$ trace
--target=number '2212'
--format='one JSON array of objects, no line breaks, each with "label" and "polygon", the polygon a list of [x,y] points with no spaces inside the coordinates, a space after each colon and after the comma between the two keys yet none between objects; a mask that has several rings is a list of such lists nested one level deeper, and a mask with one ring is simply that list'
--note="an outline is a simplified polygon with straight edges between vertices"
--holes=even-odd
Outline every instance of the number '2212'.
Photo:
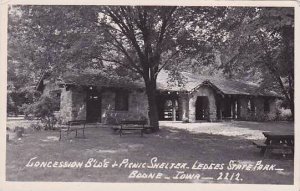
[{"label": "number '2212'", "polygon": [[242,179],[240,177],[240,173],[233,173],[225,172],[227,173],[220,172],[218,177],[217,180],[229,180],[242,181]]}]

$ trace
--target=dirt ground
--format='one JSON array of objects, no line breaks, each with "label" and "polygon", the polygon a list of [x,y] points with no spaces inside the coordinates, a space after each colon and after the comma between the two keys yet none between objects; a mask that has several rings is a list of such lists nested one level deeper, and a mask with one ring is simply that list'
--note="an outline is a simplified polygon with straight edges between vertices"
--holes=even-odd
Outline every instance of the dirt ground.
[{"label": "dirt ground", "polygon": [[[7,143],[6,160],[6,181],[26,181],[105,182],[164,182],[169,183],[173,182],[190,183],[275,184],[293,184],[293,158],[288,155],[284,157],[280,154],[274,154],[267,158],[260,156],[259,149],[252,145],[251,141],[257,139],[264,139],[262,131],[293,132],[294,124],[290,122],[251,122],[233,121],[235,122],[201,123],[160,122],[161,130],[157,133],[140,136],[138,132],[127,134],[121,137],[108,126],[99,124],[95,125],[88,125],[85,132],[85,138],[80,137],[75,138],[73,133],[58,141],[59,131],[34,131],[27,128],[23,137],[15,138],[12,130],[7,131],[12,135],[11,140]],[[16,124],[25,126],[30,122],[23,120],[8,120],[7,126],[13,129]],[[251,170],[232,169],[234,164],[243,165]],[[77,168],[73,166],[54,166],[55,161],[64,164],[78,164]],[[250,168],[259,164],[263,165],[264,170]],[[166,163],[173,163],[177,165],[178,169],[170,164],[166,168]],[[130,164],[145,164],[145,166],[130,166]],[[49,165],[44,167],[38,165],[43,162]],[[160,166],[153,167],[157,162]],[[83,166],[79,167],[81,162]],[[90,166],[93,162],[94,166]]]}]

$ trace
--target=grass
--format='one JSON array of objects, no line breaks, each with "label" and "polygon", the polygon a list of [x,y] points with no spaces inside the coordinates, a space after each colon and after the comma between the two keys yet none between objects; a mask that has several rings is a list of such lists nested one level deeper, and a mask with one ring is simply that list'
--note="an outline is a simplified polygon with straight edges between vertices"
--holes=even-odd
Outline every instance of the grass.
[{"label": "grass", "polygon": [[[161,129],[158,133],[150,134],[140,137],[138,132],[122,136],[113,133],[109,126],[101,125],[89,125],[86,130],[86,138],[75,138],[73,133],[61,141],[58,141],[59,132],[53,131],[32,131],[27,128],[24,135],[21,139],[14,138],[7,143],[6,162],[6,179],[9,181],[27,181],[102,182],[168,182],[223,183],[264,184],[293,184],[293,159],[285,159],[278,155],[273,155],[268,158],[262,158],[259,154],[259,150],[251,144],[250,140],[263,138],[261,134],[262,131],[293,131],[293,123],[283,122],[270,122],[264,123],[235,121],[237,122],[207,123],[191,123],[186,124],[173,122],[161,122]],[[98,161],[106,160],[110,162],[126,159],[136,162],[149,162],[151,158],[157,157],[159,162],[184,162],[191,166],[197,161],[203,163],[223,163],[227,164],[230,160],[237,160],[242,164],[253,164],[260,160],[265,164],[276,164],[278,168],[282,168],[282,171],[230,171],[230,173],[235,173],[240,172],[242,181],[224,180],[216,180],[220,172],[226,173],[226,170],[197,170],[185,169],[185,173],[198,173],[204,177],[214,177],[213,180],[204,179],[196,180],[152,179],[131,179],[127,177],[133,170],[137,170],[148,173],[163,173],[163,176],[173,177],[177,172],[173,169],[140,169],[118,168],[81,168],[77,169],[71,168],[43,168],[25,167],[29,160],[36,156],[38,161],[86,161],[90,158],[94,158]],[[9,120],[8,124],[12,129],[14,125],[14,120]],[[17,120],[18,125],[22,125],[22,121]],[[30,122],[22,120],[26,125]]]}]

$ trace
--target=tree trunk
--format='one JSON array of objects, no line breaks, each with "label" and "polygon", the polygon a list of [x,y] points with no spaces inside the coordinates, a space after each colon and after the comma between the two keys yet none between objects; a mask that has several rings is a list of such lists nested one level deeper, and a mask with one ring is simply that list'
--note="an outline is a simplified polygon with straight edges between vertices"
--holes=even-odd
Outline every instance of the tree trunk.
[{"label": "tree trunk", "polygon": [[159,125],[158,110],[156,98],[156,82],[155,80],[153,81],[149,81],[145,83],[146,85],[146,92],[148,99],[149,108],[149,112],[148,114],[150,122],[150,126],[152,127],[152,131],[155,132],[159,130]]}]

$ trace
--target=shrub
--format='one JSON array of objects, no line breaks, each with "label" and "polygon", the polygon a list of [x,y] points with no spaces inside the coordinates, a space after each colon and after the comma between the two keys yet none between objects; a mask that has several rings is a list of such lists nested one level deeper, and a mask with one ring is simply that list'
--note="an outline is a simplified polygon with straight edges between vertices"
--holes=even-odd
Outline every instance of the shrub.
[{"label": "shrub", "polygon": [[189,119],[185,117],[184,117],[182,121],[184,123],[189,123]]},{"label": "shrub", "polygon": [[14,128],[14,132],[18,132],[19,131],[23,134],[25,132],[25,128],[23,127],[17,126]]},{"label": "shrub", "polygon": [[24,104],[22,105],[22,109],[25,115],[27,116],[31,116],[31,115],[39,119],[44,124],[45,130],[54,129],[54,126],[57,122],[57,120],[54,115],[54,112],[56,108],[57,99],[47,96],[42,96],[42,97],[32,104]]},{"label": "shrub", "polygon": [[281,109],[279,109],[278,120],[285,120],[285,121],[293,119],[292,118],[292,114],[290,109],[279,108]]},{"label": "shrub", "polygon": [[14,132],[16,133],[17,138],[18,138],[22,137],[25,131],[25,128],[23,127],[17,126],[14,128]]},{"label": "shrub", "polygon": [[292,114],[290,109],[288,108],[282,107],[285,105],[283,100],[277,100],[275,104],[276,105],[275,116],[275,120],[282,121],[293,120],[292,118]]},{"label": "shrub", "polygon": [[118,123],[117,119],[111,115],[107,115],[106,122],[106,124],[115,125],[119,124]]},{"label": "shrub", "polygon": [[9,90],[7,94],[7,111],[8,115],[14,115],[16,116],[20,114],[24,114],[22,109],[22,105],[25,104],[31,104],[35,102],[40,96],[40,92],[36,91],[34,88],[30,87],[21,87],[23,88],[11,89]]},{"label": "shrub", "polygon": [[41,124],[37,123],[34,123],[30,125],[30,128],[36,131],[42,130],[43,126]]}]

